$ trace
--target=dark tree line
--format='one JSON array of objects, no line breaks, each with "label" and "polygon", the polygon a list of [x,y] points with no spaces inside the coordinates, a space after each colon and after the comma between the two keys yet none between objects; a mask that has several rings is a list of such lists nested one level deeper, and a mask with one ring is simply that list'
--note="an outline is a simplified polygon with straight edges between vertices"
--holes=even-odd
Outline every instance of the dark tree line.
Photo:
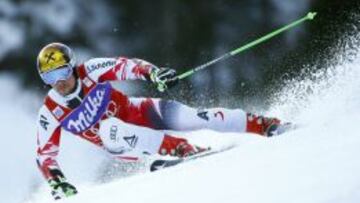
[{"label": "dark tree line", "polygon": [[[68,44],[75,48],[81,60],[98,56],[115,56],[119,55],[142,58],[161,66],[173,67],[180,73],[214,58],[304,15],[309,11],[319,11],[316,21],[301,26],[262,45],[232,59],[214,66],[185,81],[175,90],[176,94],[170,92],[166,97],[196,102],[201,100],[204,104],[224,102],[223,98],[233,97],[236,104],[262,100],[278,89],[284,79],[299,76],[300,71],[307,65],[317,68],[326,68],[330,57],[336,57],[337,49],[343,49],[348,45],[340,40],[346,35],[352,35],[359,31],[359,4],[357,0],[303,0],[295,1],[265,0],[211,0],[171,0],[146,1],[134,0],[118,0],[99,1],[95,0],[61,1],[23,1],[19,0],[0,5],[0,16],[14,26],[21,28],[23,32],[24,42],[16,48],[9,51],[0,59],[0,70],[16,72],[23,79],[26,86],[32,86],[42,91],[43,89],[35,67],[36,56],[41,47],[52,41],[60,41]],[[160,96],[156,92],[143,86],[145,92],[151,95]],[[64,23],[70,24],[62,30]],[[230,107],[235,104],[227,103]],[[0,44],[4,43],[0,37]],[[46,15],[51,12],[53,16]]]}]

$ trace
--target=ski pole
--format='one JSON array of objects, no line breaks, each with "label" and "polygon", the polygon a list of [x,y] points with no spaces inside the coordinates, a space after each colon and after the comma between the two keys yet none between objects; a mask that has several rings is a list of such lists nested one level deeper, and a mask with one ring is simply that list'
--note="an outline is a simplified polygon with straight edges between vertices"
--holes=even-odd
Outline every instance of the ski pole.
[{"label": "ski pole", "polygon": [[316,12],[309,12],[306,16],[289,24],[270,33],[264,36],[245,45],[241,47],[227,53],[204,64],[198,66],[188,71],[177,76],[179,80],[183,79],[195,73],[196,72],[206,68],[220,61],[226,60],[227,59],[238,54],[247,50],[274,37],[286,31],[306,21],[307,20],[313,20],[317,14]]}]

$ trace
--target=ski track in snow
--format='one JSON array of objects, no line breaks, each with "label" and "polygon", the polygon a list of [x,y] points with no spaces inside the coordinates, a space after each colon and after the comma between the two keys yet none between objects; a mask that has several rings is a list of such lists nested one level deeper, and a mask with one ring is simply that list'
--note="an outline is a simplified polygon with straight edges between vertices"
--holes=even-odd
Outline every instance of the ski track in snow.
[{"label": "ski track in snow", "polygon": [[[300,123],[301,128],[277,137],[269,139],[249,134],[219,133],[206,130],[184,133],[193,143],[218,147],[236,143],[237,147],[228,151],[199,159],[154,173],[144,172],[125,178],[115,178],[105,183],[99,183],[99,174],[104,163],[109,163],[109,159],[102,151],[72,136],[63,136],[59,162],[70,182],[76,185],[80,192],[77,196],[60,201],[68,203],[79,202],[158,202],[174,203],[193,202],[274,202],[279,203],[298,202],[331,203],[360,201],[360,161],[357,157],[360,152],[360,138],[357,127],[360,117],[359,113],[360,95],[360,56],[356,60],[331,68],[326,78],[313,81],[304,80],[288,86],[279,97],[275,106],[267,113]],[[35,112],[24,112],[23,103],[5,99],[0,106],[1,110],[1,123],[6,123],[2,130],[4,134],[1,144],[3,166],[1,170],[1,190],[2,202],[13,203],[21,202],[32,203],[52,202],[49,189],[37,170],[35,162]],[[0,76],[0,88],[17,85],[7,76]],[[16,88],[5,92],[5,98],[14,98],[15,92],[20,94],[21,90]],[[303,90],[311,86],[312,94]],[[306,95],[305,99],[297,98],[301,94]],[[31,97],[20,97],[25,100]]]}]

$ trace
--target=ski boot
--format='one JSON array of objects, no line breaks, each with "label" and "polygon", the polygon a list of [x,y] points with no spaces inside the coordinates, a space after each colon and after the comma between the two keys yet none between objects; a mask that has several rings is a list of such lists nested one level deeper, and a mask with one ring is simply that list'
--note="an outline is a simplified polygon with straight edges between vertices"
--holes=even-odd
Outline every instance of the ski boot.
[{"label": "ski boot", "polygon": [[260,116],[248,113],[247,116],[247,123],[246,132],[256,133],[257,134],[268,137],[279,135],[292,128],[294,126],[290,123],[286,123],[282,124],[280,120],[276,118],[272,118]]},{"label": "ski boot", "polygon": [[205,151],[209,149],[189,144],[187,140],[183,138],[179,138],[167,135],[165,135],[162,143],[158,152],[159,154],[163,155],[167,155],[181,157],[186,157],[194,155]]}]

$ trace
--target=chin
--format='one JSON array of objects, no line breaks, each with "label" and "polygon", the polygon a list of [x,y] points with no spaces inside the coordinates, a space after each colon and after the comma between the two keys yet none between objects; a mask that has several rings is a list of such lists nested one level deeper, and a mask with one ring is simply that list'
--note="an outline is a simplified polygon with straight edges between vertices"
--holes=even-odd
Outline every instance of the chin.
[{"label": "chin", "polygon": [[72,93],[72,89],[66,89],[68,90],[63,91],[63,93],[65,96],[71,94]]}]

